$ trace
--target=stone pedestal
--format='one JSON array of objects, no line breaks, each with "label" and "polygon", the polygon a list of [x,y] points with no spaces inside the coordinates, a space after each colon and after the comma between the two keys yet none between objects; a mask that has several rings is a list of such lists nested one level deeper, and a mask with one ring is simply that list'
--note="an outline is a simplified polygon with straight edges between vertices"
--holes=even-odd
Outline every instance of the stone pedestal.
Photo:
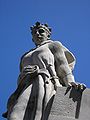
[{"label": "stone pedestal", "polygon": [[57,92],[55,96],[54,95],[54,100],[52,106],[49,117],[49,120],[77,120],[75,119],[82,120],[90,120],[90,89],[86,88],[88,89],[86,89],[82,92],[78,91],[73,88],[72,89],[68,89],[64,87],[62,88],[57,88]]}]

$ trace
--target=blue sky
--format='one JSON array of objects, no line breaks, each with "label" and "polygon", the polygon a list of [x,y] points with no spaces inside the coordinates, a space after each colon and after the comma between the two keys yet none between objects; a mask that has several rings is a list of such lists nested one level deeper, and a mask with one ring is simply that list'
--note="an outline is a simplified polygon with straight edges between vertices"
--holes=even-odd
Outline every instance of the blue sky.
[{"label": "blue sky", "polygon": [[[32,42],[32,38],[29,29],[30,25],[31,26],[37,21],[39,21],[43,23],[48,23],[52,28],[52,39],[61,41],[64,45],[72,51],[76,57],[77,60],[74,72],[75,77],[76,81],[86,84],[88,88],[90,88],[90,84],[89,80],[90,70],[90,40],[90,0],[0,0],[0,69],[0,79],[1,83],[0,84],[0,113],[2,113],[6,108],[6,104],[7,100],[10,95],[15,89],[17,85],[16,81],[19,73],[19,65],[21,56],[27,51],[34,47],[34,45]],[[4,120],[3,119],[0,115],[0,120]]]}]

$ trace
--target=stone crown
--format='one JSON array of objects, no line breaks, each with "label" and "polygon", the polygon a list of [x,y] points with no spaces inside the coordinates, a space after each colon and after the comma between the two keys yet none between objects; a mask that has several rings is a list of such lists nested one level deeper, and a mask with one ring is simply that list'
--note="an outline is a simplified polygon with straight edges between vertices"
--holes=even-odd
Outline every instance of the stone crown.
[{"label": "stone crown", "polygon": [[51,32],[51,28],[47,26],[49,25],[47,24],[41,24],[40,22],[36,22],[35,25],[34,24],[31,28],[30,26],[31,32],[31,33],[35,30],[41,28],[45,29],[48,33],[50,36]]}]

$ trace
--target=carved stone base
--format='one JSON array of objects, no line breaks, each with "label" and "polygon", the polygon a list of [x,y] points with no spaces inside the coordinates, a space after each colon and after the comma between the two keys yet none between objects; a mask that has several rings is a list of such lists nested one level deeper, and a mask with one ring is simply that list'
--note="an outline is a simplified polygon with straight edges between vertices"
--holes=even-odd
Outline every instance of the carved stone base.
[{"label": "carved stone base", "polygon": [[68,89],[64,87],[62,88],[57,88],[57,92],[54,99],[52,107],[50,112],[49,119],[50,120],[77,120],[75,119],[82,120],[90,120],[90,89],[86,88],[88,89],[86,89],[82,92],[78,91],[73,88],[72,89]]}]

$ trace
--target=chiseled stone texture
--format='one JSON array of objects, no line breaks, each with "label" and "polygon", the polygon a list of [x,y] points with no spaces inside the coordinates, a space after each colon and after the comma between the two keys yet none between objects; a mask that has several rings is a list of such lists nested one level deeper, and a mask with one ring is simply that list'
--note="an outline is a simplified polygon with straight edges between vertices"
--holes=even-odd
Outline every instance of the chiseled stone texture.
[{"label": "chiseled stone texture", "polygon": [[66,87],[60,88],[61,87],[57,88],[57,92],[54,98],[53,104],[50,112],[49,119],[50,120],[90,120],[90,89],[86,88],[88,89],[86,89],[82,92],[79,91],[74,89],[75,88],[70,89],[64,88]]}]

